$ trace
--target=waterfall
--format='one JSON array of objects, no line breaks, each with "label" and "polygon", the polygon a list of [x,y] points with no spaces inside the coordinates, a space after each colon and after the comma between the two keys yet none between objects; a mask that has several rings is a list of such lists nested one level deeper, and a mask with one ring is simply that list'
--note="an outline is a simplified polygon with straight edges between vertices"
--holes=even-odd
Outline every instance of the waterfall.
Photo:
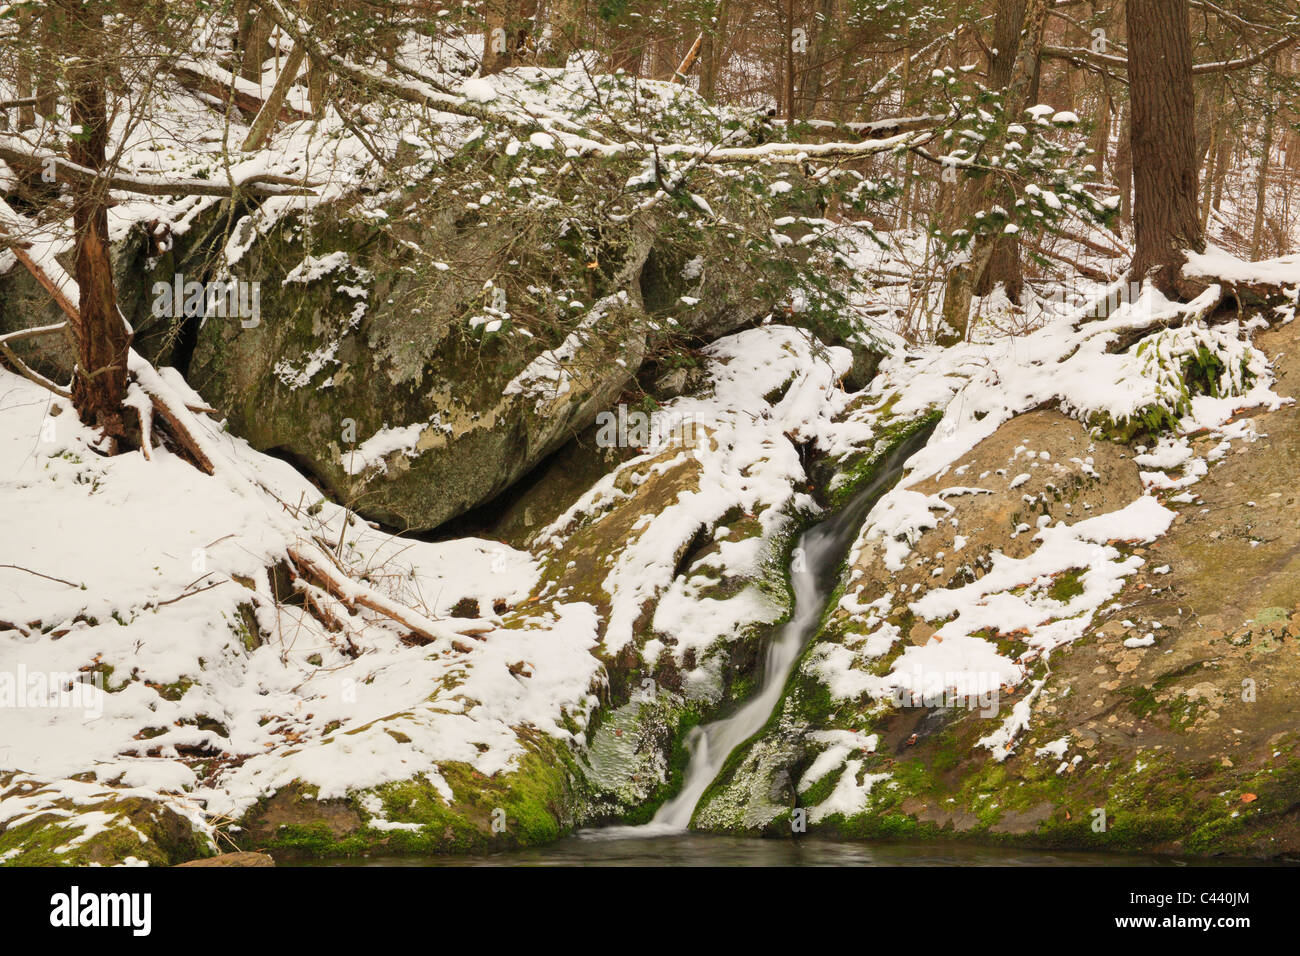
[{"label": "waterfall", "polygon": [[829,596],[836,587],[838,570],[870,509],[899,480],[908,458],[927,442],[931,429],[922,430],[890,451],[875,477],[837,514],[807,529],[798,540],[794,554],[802,558],[800,566],[791,570],[794,604],[790,618],[780,627],[768,646],[760,690],[729,715],[692,730],[686,742],[690,757],[681,791],[662,805],[649,825],[629,829],[649,835],[687,830],[700,797],[721,771],[732,752],[763,728],[781,697],[795,665],[808,641],[816,634]]}]

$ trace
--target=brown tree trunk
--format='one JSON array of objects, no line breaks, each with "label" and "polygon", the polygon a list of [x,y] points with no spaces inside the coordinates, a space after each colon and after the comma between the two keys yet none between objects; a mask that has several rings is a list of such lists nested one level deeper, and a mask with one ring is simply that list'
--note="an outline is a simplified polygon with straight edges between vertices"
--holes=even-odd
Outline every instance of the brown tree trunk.
[{"label": "brown tree trunk", "polygon": [[[1018,122],[1029,104],[1038,71],[1037,67],[1048,6],[1047,0],[998,0],[994,24],[993,44],[996,51],[989,64],[989,87],[1002,90],[1005,123]],[[998,281],[1003,283],[1010,297],[1019,298],[1023,284],[1018,252],[1019,244],[1015,237],[978,235],[972,242],[968,261],[950,271],[944,298],[944,319],[957,333],[964,337],[973,295],[987,295]],[[957,207],[963,220],[973,214],[986,196],[980,183],[968,180],[961,191]]]},{"label": "brown tree trunk", "polygon": [[[34,92],[31,47],[25,45],[18,50],[16,68],[15,87],[16,97],[21,100],[27,100],[33,97]],[[18,130],[25,130],[35,127],[35,110],[33,104],[25,104],[18,109]],[[27,9],[18,13],[19,30],[27,36],[33,28],[33,13]]]},{"label": "brown tree trunk", "polygon": [[295,82],[305,57],[305,48],[300,44],[295,44],[289,54],[273,87],[253,121],[241,148],[246,152],[261,149],[269,137],[279,116],[288,92]]},{"label": "brown tree trunk", "polygon": [[517,0],[492,0],[487,9],[481,74],[485,76],[497,73],[511,65],[513,59],[511,38],[517,11]]},{"label": "brown tree trunk", "polygon": [[722,64],[729,23],[730,9],[730,0],[719,0],[712,25],[706,27],[700,55],[700,69],[699,94],[707,100],[712,101],[716,98],[718,77]]},{"label": "brown tree trunk", "polygon": [[1132,184],[1131,119],[1129,108],[1126,103],[1122,108],[1115,162],[1115,177],[1120,197],[1120,222],[1127,226],[1132,224]]},{"label": "brown tree trunk", "polygon": [[262,75],[262,65],[270,54],[270,41],[272,34],[272,23],[262,10],[247,0],[242,0],[241,4],[236,7],[236,15],[238,28],[237,49],[240,60],[239,75],[253,82],[260,82]]},{"label": "brown tree trunk", "polygon": [[818,0],[811,28],[812,32],[808,64],[802,78],[801,89],[801,116],[814,117],[822,99],[825,73],[835,35],[836,17],[836,0]]},{"label": "brown tree trunk", "polygon": [[1136,280],[1150,278],[1159,290],[1170,297],[1181,295],[1180,271],[1187,250],[1203,251],[1204,243],[1198,212],[1195,110],[1188,0],[1128,0],[1126,10],[1131,108],[1131,146],[1134,181],[1134,220],[1136,247],[1131,276]]},{"label": "brown tree trunk", "polygon": [[796,117],[795,85],[796,57],[794,46],[794,0],[785,0],[784,18],[785,61],[784,80],[783,113],[787,120],[793,121]]},{"label": "brown tree trunk", "polygon": [[[72,401],[84,425],[101,429],[114,448],[128,435],[123,414],[131,336],[117,306],[111,266],[107,216],[107,186],[94,182],[75,188],[73,212],[76,240],[75,277],[79,287],[79,322],[76,330],[78,365],[72,386]],[[69,161],[97,171],[105,167],[108,135],[104,64],[94,56],[99,17],[76,4],[69,12],[69,31],[76,53],[69,66],[71,122],[84,132],[69,143]]]},{"label": "brown tree trunk", "polygon": [[[38,64],[38,73],[35,78],[36,96],[36,112],[46,119],[55,119],[57,115],[58,101],[58,75],[53,66],[52,58],[40,57]],[[44,49],[60,49],[62,13],[53,5],[47,5],[42,15],[38,40]]]},{"label": "brown tree trunk", "polygon": [[538,6],[537,0],[491,0],[487,7],[483,57],[481,71],[482,75],[494,74],[517,63],[521,55],[527,51]]},{"label": "brown tree trunk", "polygon": [[1254,218],[1250,254],[1251,260],[1258,260],[1261,255],[1264,229],[1268,179],[1274,134],[1274,121],[1275,111],[1270,100],[1266,107],[1261,146],[1261,156],[1257,171]]}]

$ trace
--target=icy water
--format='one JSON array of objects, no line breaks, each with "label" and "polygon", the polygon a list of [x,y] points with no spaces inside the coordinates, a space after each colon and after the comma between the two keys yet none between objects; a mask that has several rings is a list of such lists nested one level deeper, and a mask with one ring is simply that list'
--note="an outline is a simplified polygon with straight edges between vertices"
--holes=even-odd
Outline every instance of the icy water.
[{"label": "icy water", "polygon": [[904,866],[927,867],[974,866],[1056,867],[1107,866],[1181,867],[1194,866],[1259,865],[1258,861],[1192,860],[1154,855],[1043,851],[950,844],[855,843],[824,840],[811,836],[780,839],[745,838],[688,833],[610,839],[597,831],[587,831],[548,846],[485,856],[459,857],[367,858],[313,865],[472,867],[589,866],[728,866]]}]

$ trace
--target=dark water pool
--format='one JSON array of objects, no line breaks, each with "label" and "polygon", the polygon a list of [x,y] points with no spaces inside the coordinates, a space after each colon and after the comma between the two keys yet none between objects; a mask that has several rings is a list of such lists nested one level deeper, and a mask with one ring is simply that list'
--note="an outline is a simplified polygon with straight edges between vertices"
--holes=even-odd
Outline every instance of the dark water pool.
[{"label": "dark water pool", "polygon": [[840,842],[808,837],[793,839],[765,839],[689,834],[610,839],[597,830],[567,838],[553,845],[486,856],[462,857],[373,857],[347,861],[328,861],[320,865],[422,867],[473,866],[904,866],[933,867],[972,866],[1147,866],[1157,867],[1242,865],[1243,860],[1194,860],[1149,854],[1122,854],[979,847],[962,844],[917,844]]}]

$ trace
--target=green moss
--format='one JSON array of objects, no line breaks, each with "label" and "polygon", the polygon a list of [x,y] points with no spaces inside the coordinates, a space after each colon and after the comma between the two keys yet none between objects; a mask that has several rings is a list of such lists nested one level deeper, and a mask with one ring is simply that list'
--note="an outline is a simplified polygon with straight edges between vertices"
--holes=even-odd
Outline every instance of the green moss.
[{"label": "green moss", "polygon": [[[166,866],[209,855],[216,852],[204,836],[193,830],[188,821],[161,804],[137,797],[122,799],[111,798],[91,805],[75,805],[65,799],[54,800],[50,813],[42,813],[18,826],[0,830],[0,858],[6,866],[61,866],[116,865],[133,857],[154,866]],[[107,813],[113,818],[105,825],[79,819],[82,814]],[[93,836],[83,837],[93,826]],[[72,811],[64,817],[61,811]]]},{"label": "green moss", "polygon": [[890,421],[887,413],[881,416],[883,423],[875,441],[869,450],[851,456],[845,461],[836,463],[838,472],[825,490],[825,496],[831,509],[837,510],[849,502],[857,492],[878,476],[880,469],[893,451],[911,437],[935,426],[942,417],[942,410],[936,409],[918,417]]},{"label": "green moss", "polygon": [[[271,801],[263,801],[245,818],[247,848],[266,850],[280,856],[322,858],[347,857],[370,854],[399,855],[429,855],[497,852],[553,842],[573,830],[578,797],[574,762],[560,742],[537,737],[515,771],[487,777],[464,763],[441,764],[437,771],[454,797],[447,803],[438,784],[423,775],[353,795],[345,801],[315,801],[305,788],[295,795],[285,791]],[[415,826],[388,828],[388,824],[410,824]]]},{"label": "green moss", "polygon": [[1057,576],[1047,591],[1049,597],[1061,603],[1066,603],[1084,592],[1082,578],[1087,569],[1072,568]]}]

